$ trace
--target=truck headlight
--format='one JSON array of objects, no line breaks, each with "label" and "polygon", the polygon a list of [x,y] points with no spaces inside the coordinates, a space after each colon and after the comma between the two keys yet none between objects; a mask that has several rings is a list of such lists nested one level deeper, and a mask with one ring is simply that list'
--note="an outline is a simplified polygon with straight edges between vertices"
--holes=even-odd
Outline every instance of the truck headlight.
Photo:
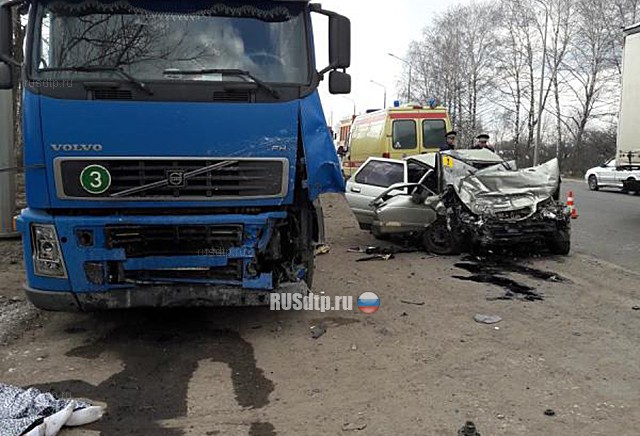
[{"label": "truck headlight", "polygon": [[41,276],[61,278],[66,278],[67,274],[60,245],[54,225],[32,224],[31,230],[32,236],[33,261],[35,274]]}]

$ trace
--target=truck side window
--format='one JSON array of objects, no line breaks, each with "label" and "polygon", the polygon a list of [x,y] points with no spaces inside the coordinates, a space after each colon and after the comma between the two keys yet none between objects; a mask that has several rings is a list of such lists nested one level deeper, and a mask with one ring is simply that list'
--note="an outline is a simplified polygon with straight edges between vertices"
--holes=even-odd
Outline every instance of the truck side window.
[{"label": "truck side window", "polygon": [[355,182],[357,183],[369,185],[386,188],[394,184],[404,182],[404,165],[399,162],[385,162],[372,160],[362,168],[355,178]]},{"label": "truck side window", "polygon": [[415,149],[417,146],[416,124],[414,120],[397,120],[393,122],[393,132],[392,137],[393,143],[392,145],[394,149]]},{"label": "truck side window", "polygon": [[446,128],[445,121],[442,119],[435,120],[423,120],[423,148],[432,148],[447,149],[445,140]]}]

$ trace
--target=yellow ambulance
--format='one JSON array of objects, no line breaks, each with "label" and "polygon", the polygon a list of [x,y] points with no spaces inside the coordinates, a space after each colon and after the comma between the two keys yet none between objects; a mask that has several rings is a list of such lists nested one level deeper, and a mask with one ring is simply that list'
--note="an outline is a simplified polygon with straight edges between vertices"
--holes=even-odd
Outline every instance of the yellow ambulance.
[{"label": "yellow ambulance", "polygon": [[446,107],[425,107],[414,104],[405,106],[390,108],[358,116],[354,121],[351,130],[346,152],[343,161],[343,172],[346,178],[350,178],[369,157],[377,157],[393,159],[401,159],[407,156],[430,152],[440,151],[446,147],[445,134],[453,129]]}]

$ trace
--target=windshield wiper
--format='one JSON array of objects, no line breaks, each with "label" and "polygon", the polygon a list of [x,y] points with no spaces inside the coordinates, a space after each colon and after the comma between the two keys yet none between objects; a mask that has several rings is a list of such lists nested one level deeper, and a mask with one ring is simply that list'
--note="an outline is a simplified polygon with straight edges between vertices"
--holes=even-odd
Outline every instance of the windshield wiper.
[{"label": "windshield wiper", "polygon": [[83,72],[91,73],[100,72],[114,72],[118,73],[125,78],[131,83],[135,84],[138,88],[149,95],[153,95],[153,93],[145,83],[126,72],[122,67],[114,66],[82,66],[60,67],[41,68],[38,72],[60,72],[64,71]]},{"label": "windshield wiper", "polygon": [[188,70],[170,69],[172,68],[164,70],[163,74],[168,75],[174,74],[175,75],[193,75],[212,74],[216,74],[245,77],[252,80],[255,84],[269,92],[273,97],[279,99],[281,98],[279,92],[268,84],[257,77],[250,72],[245,70],[235,69],[208,69]]}]

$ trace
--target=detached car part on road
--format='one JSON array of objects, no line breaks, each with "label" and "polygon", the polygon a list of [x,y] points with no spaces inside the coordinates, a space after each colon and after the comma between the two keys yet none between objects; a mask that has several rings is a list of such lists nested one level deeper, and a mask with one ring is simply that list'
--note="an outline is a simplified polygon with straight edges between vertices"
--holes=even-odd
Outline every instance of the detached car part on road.
[{"label": "detached car part on road", "polygon": [[458,150],[412,156],[403,160],[370,158],[347,183],[347,200],[362,229],[370,230],[378,239],[393,235],[402,235],[419,238],[426,249],[437,254],[454,254],[466,247],[491,246],[510,246],[539,243],[545,243],[552,253],[567,255],[570,251],[570,210],[559,201],[560,177],[558,163],[555,159],[537,167],[517,170],[514,162],[507,162],[489,150]]}]

